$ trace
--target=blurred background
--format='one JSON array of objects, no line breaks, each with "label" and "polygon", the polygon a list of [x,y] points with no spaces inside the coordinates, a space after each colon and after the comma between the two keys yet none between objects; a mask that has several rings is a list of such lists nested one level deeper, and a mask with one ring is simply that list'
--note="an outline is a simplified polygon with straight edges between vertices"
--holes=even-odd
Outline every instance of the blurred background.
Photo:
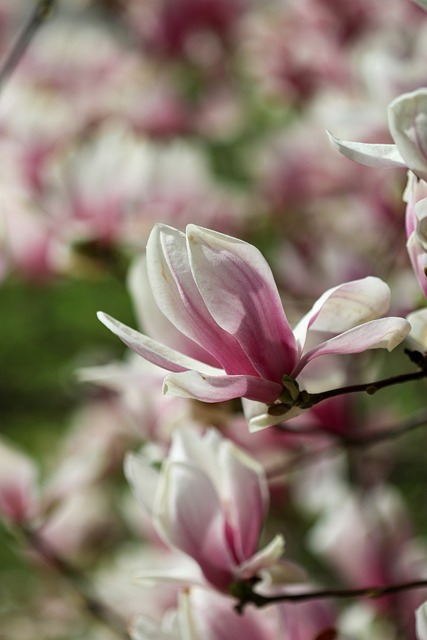
[{"label": "blurred background", "polygon": [[[135,540],[134,524],[123,504],[122,452],[148,439],[148,404],[130,410],[117,390],[78,382],[77,369],[103,365],[123,357],[124,348],[95,318],[100,309],[135,327],[142,318],[127,288],[127,270],[144,250],[151,227],[158,221],[183,229],[190,222],[245,239],[261,248],[272,268],[292,324],[327,287],[368,275],[381,276],[392,288],[392,314],[403,315],[425,304],[406,255],[402,194],[406,181],[405,170],[373,170],[349,162],[330,147],[325,130],[347,140],[390,142],[386,107],[395,96],[427,84],[427,14],[410,0],[59,0],[40,24],[19,61],[0,89],[0,425],[5,440],[36,461],[45,499],[45,514],[58,513],[77,485],[87,487],[81,476],[62,471],[67,457],[103,454],[94,492],[104,482],[103,496],[86,507],[74,505],[52,524],[51,539],[60,551],[90,572],[106,570],[99,557]],[[0,639],[111,637],[72,612],[51,577],[40,583],[40,566],[28,564],[7,525],[0,529],[0,614],[6,621]],[[372,476],[395,483],[407,503],[417,533],[427,535],[424,504],[427,473],[423,456],[427,439],[417,431],[400,447],[391,444],[372,460]],[[371,422],[383,423],[422,408],[426,387],[421,383],[370,400]],[[0,0],[0,60],[5,61],[37,5],[26,0]],[[281,496],[290,548],[322,576],[330,576],[332,569],[299,547],[296,540],[314,521]],[[409,362],[401,353],[357,359],[353,372],[372,375],[408,370]],[[75,523],[86,508],[93,520],[67,541],[67,522]],[[366,407],[352,409],[339,428],[347,428],[352,415],[366,416]]]}]

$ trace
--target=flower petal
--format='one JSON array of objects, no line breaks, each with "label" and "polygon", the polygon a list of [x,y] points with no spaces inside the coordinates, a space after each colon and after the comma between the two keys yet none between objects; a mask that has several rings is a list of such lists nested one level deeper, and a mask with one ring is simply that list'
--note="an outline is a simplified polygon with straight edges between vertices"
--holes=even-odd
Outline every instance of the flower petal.
[{"label": "flower petal", "polygon": [[170,544],[192,557],[200,566],[207,580],[220,589],[225,589],[232,579],[235,566],[225,536],[225,524],[220,500],[211,482],[203,471],[188,464],[178,463],[167,463],[163,468],[163,487],[157,495],[153,513],[156,527]]},{"label": "flower petal", "polygon": [[424,602],[416,611],[416,626],[417,640],[427,640],[427,602]]},{"label": "flower petal", "polygon": [[377,277],[370,276],[362,279],[342,284],[328,290],[318,299],[309,312],[305,315],[294,329],[294,334],[302,350],[304,346],[308,329],[319,331],[337,333],[341,333],[363,323],[377,318],[382,315],[388,310],[390,302],[390,290],[387,284]]},{"label": "flower petal", "polygon": [[390,103],[388,112],[389,116],[389,125],[392,136],[405,163],[419,178],[427,180],[427,89],[420,89],[413,92],[407,93],[398,97]]},{"label": "flower petal", "polygon": [[423,350],[427,350],[427,308],[424,308],[411,313],[407,317],[407,319],[411,325],[411,331],[409,337],[416,341],[420,345]]},{"label": "flower petal", "polygon": [[407,336],[410,331],[411,325],[405,319],[397,317],[389,317],[371,321],[349,330],[318,345],[306,353],[301,360],[292,374],[295,378],[307,364],[313,359],[322,355],[333,354],[343,354],[358,353],[370,349],[385,348],[389,351],[393,350]]},{"label": "flower petal", "polygon": [[179,623],[182,640],[235,640],[239,638],[246,640],[270,640],[273,636],[271,626],[271,613],[269,619],[263,612],[247,606],[241,615],[235,611],[235,600],[208,589],[192,588],[181,593],[179,601]]},{"label": "flower petal", "polygon": [[340,140],[327,130],[327,134],[332,145],[336,149],[343,155],[349,159],[364,165],[375,167],[405,167],[406,164],[395,144],[372,144]]},{"label": "flower petal", "polygon": [[98,312],[97,316],[100,321],[117,336],[131,349],[150,362],[167,370],[175,372],[181,372],[190,369],[197,369],[203,372],[212,374],[222,371],[187,356],[155,341],[106,314],[102,312]]},{"label": "flower petal", "polygon": [[282,414],[275,414],[273,415],[268,412],[269,407],[265,404],[244,399],[242,403],[245,417],[248,423],[249,432],[253,433],[278,424],[286,420],[297,417],[307,410],[297,407],[293,407],[289,410],[284,411]]},{"label": "flower petal", "polygon": [[152,291],[159,308],[168,319],[186,336],[205,349],[220,362],[226,372],[232,374],[239,373],[256,375],[256,371],[249,361],[236,339],[219,326],[207,309],[194,280],[189,263],[185,234],[169,226],[157,224],[151,233],[147,245],[147,267]]},{"label": "flower petal", "polygon": [[268,403],[274,402],[282,392],[282,388],[280,384],[259,378],[243,375],[228,376],[224,375],[210,375],[194,370],[166,376],[164,383],[163,392],[168,395],[192,398],[209,403],[220,402],[243,397]]},{"label": "flower petal", "polygon": [[276,285],[269,266],[257,248],[245,242],[220,233],[192,225],[187,226],[187,244],[193,276],[209,311],[219,326],[236,338],[260,376],[280,383],[283,374],[289,372],[296,363],[296,347],[294,337],[285,315]]},{"label": "flower petal", "polygon": [[248,561],[240,565],[238,572],[239,578],[244,579],[251,578],[264,569],[267,569],[274,565],[280,559],[284,552],[285,546],[285,540],[281,534],[277,534],[269,544],[250,558]]},{"label": "flower petal", "polygon": [[127,286],[130,293],[133,307],[138,323],[150,337],[212,366],[218,366],[218,360],[214,358],[205,350],[178,330],[174,323],[169,320],[159,308],[153,295],[148,277],[146,256],[142,255],[133,261],[128,272],[127,281]]},{"label": "flower petal", "polygon": [[153,510],[154,499],[159,486],[160,478],[159,471],[153,467],[147,459],[143,456],[132,453],[128,453],[125,457],[124,464],[124,472],[127,480],[135,496],[147,510],[151,514]]}]

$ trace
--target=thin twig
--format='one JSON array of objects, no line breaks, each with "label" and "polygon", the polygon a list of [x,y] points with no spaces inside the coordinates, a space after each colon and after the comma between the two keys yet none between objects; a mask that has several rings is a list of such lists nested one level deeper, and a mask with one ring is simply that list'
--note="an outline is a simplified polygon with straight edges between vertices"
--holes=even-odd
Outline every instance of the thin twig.
[{"label": "thin twig", "polygon": [[330,599],[342,599],[363,597],[375,599],[388,595],[410,590],[427,588],[427,579],[421,579],[403,583],[380,586],[374,586],[351,589],[334,589],[312,590],[296,593],[287,593],[271,596],[265,596],[253,591],[253,586],[243,583],[238,583],[233,586],[233,595],[236,595],[239,601],[235,608],[240,614],[248,604],[252,604],[259,608],[282,602],[300,602],[313,600]]}]

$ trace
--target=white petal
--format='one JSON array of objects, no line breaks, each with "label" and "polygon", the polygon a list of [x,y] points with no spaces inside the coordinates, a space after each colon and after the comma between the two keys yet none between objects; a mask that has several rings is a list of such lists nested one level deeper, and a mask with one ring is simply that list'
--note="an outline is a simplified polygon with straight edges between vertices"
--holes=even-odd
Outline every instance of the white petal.
[{"label": "white petal", "polygon": [[404,167],[407,166],[395,144],[373,144],[339,140],[328,131],[326,131],[332,146],[336,149],[343,155],[349,159],[364,165],[375,167],[395,167],[397,166]]},{"label": "white petal", "polygon": [[301,371],[313,358],[329,354],[346,354],[359,353],[370,349],[385,348],[390,351],[400,344],[410,331],[411,325],[405,319],[396,317],[390,317],[370,321],[345,332],[318,345],[306,353],[292,374],[295,378]]},{"label": "white petal", "polygon": [[159,486],[160,478],[160,474],[150,463],[147,459],[140,455],[129,453],[125,456],[124,465],[124,473],[132,489],[134,494],[147,510],[152,514],[155,496]]},{"label": "white petal", "polygon": [[427,89],[419,89],[419,90],[401,95],[389,104],[389,125],[391,133],[398,149],[406,165],[420,178],[427,180]]},{"label": "white petal", "polygon": [[390,290],[388,285],[379,278],[370,276],[362,279],[349,282],[334,287],[325,292],[315,303],[312,308],[300,321],[294,329],[294,334],[302,350],[304,346],[308,329],[333,333],[341,333],[363,323],[380,317],[388,310],[390,302]]},{"label": "white petal", "polygon": [[238,575],[241,579],[246,579],[255,575],[259,572],[272,566],[280,559],[284,552],[285,546],[285,541],[282,535],[278,533],[269,544],[247,561],[239,566]]},{"label": "white petal", "polygon": [[283,388],[277,383],[251,376],[239,375],[232,376],[222,375],[208,375],[194,370],[169,375],[165,378],[163,390],[164,394],[197,399],[203,402],[220,402],[243,397],[255,400],[261,400],[271,404],[277,399]]}]

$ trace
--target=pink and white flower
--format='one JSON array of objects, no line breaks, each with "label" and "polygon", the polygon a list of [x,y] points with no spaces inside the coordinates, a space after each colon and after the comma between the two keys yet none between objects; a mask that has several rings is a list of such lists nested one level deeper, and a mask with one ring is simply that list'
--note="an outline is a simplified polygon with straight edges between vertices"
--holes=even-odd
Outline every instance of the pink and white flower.
[{"label": "pink and white flower", "polygon": [[[257,248],[239,239],[189,224],[185,234],[171,227],[159,224],[154,227],[147,244],[147,265],[150,285],[158,307],[179,331],[202,348],[207,357],[197,360],[157,342],[103,313],[98,314],[99,319],[129,347],[151,362],[171,372],[164,380],[163,393],[198,399],[205,402],[218,402],[241,397],[269,405],[277,402],[284,391],[283,376],[297,378],[309,362],[322,355],[357,353],[376,348],[394,349],[410,331],[410,324],[397,316],[379,319],[389,308],[390,289],[380,278],[370,277],[345,283],[326,291],[293,330],[286,317],[270,267]],[[307,337],[317,330],[334,335],[312,348],[306,348]],[[270,416],[270,425],[281,421],[284,416]]]},{"label": "pink and white flower", "polygon": [[136,496],[151,514],[154,526],[159,534],[168,545],[183,552],[195,560],[207,581],[219,590],[224,591],[235,581],[247,579],[259,574],[276,564],[284,549],[283,536],[277,535],[267,547],[257,553],[260,535],[268,507],[268,493],[266,477],[262,466],[214,430],[209,430],[203,436],[194,430],[181,430],[174,433],[170,452],[160,471],[152,467],[148,459],[141,455],[129,454],[125,461],[125,472]]}]

